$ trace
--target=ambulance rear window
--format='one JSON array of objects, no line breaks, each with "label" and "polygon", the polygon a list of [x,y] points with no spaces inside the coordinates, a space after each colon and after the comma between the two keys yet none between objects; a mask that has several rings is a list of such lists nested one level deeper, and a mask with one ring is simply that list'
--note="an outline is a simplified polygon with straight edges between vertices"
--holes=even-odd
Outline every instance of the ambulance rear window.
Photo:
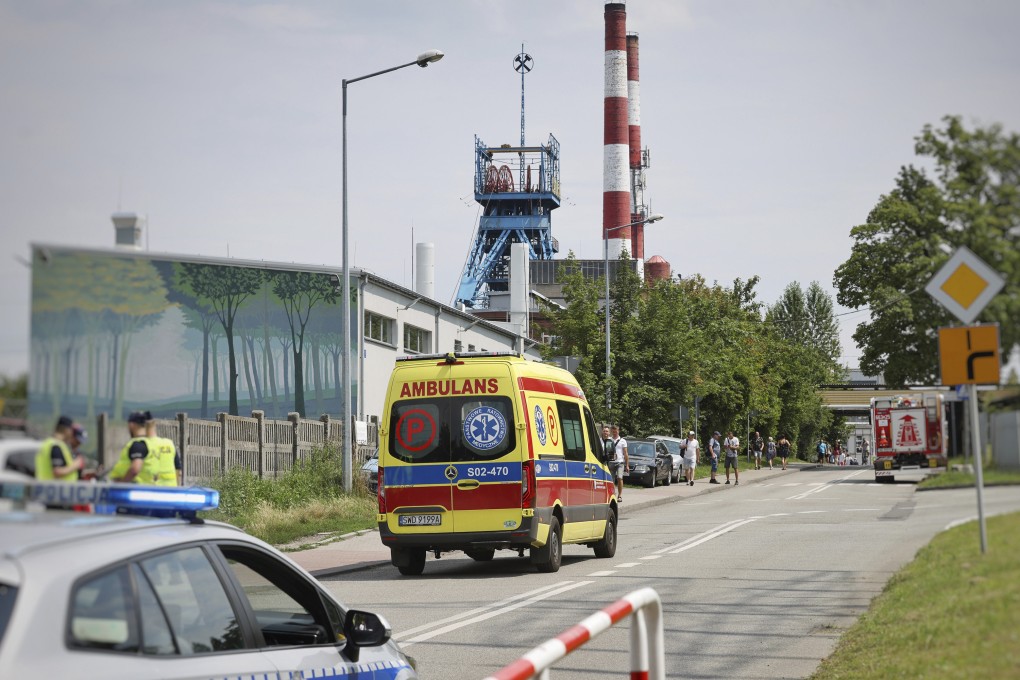
[{"label": "ambulance rear window", "polygon": [[493,396],[466,396],[462,397],[441,397],[399,401],[393,404],[390,417],[389,453],[399,459],[411,463],[467,462],[497,459],[516,448],[515,426],[510,398]]}]

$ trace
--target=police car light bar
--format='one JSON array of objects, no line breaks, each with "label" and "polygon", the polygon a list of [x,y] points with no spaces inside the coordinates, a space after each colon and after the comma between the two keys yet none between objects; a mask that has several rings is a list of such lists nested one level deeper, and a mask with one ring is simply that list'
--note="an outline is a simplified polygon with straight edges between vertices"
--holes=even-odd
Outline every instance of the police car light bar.
[{"label": "police car light bar", "polygon": [[216,509],[219,504],[219,492],[213,489],[198,487],[168,487],[115,483],[19,482],[0,482],[0,497],[16,501],[34,501],[56,506],[90,505],[102,505],[135,510],[166,510],[187,513]]}]

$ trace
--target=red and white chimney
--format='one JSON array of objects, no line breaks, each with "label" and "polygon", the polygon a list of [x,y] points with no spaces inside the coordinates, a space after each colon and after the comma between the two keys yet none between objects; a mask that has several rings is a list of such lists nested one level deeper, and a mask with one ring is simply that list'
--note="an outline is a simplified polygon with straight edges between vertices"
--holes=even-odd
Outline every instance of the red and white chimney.
[{"label": "red and white chimney", "polygon": [[[643,189],[641,140],[641,115],[639,69],[639,38],[637,33],[626,34],[629,141],[629,157],[631,200],[630,217],[629,221],[633,223],[643,219],[645,211]],[[644,224],[637,224],[632,227],[633,249],[632,256],[639,262],[644,261]]]},{"label": "red and white chimney", "polygon": [[631,203],[629,168],[629,154],[631,150],[629,135],[627,64],[626,7],[624,3],[606,3],[605,8],[604,125],[604,183],[603,206],[603,236],[607,241],[609,258],[618,258],[623,249],[631,251],[631,227],[625,225],[630,225]]}]

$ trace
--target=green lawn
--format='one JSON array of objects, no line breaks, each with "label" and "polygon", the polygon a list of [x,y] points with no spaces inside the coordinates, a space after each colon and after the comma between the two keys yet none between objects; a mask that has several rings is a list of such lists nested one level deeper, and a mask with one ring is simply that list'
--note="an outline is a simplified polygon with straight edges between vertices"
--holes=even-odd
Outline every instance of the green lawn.
[{"label": "green lawn", "polygon": [[[962,463],[962,459],[952,459],[949,464],[950,470],[941,474],[929,477],[918,484],[918,489],[927,489],[973,487],[976,479],[974,474],[951,470],[953,465]],[[982,472],[983,482],[985,486],[1004,484],[1020,484],[1020,471],[1012,471],[1000,470],[986,466]]]},{"label": "green lawn", "polygon": [[894,576],[856,624],[843,634],[833,654],[824,661],[812,678],[818,680],[892,678],[1020,678],[1020,513],[987,519],[988,553],[982,556],[976,521],[939,533],[910,563]]}]

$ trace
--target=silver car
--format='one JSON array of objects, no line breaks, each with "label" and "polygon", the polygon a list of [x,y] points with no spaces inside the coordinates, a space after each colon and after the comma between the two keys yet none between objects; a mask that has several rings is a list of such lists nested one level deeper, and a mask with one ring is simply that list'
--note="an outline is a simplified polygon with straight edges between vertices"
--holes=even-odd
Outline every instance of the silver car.
[{"label": "silver car", "polygon": [[684,448],[686,443],[685,440],[670,436],[664,435],[650,435],[646,438],[661,441],[664,443],[673,461],[673,481],[679,482],[681,477],[684,475],[683,466]]},{"label": "silver car", "polygon": [[[373,613],[346,609],[301,568],[271,546],[229,525],[197,519],[160,519],[122,514],[106,515],[54,510],[32,511],[0,499],[0,559],[0,678],[16,678],[27,672],[40,677],[126,679],[239,677],[306,678],[358,677],[406,680],[417,677],[412,661],[393,643],[388,622]],[[0,481],[0,497],[58,505],[123,506],[124,484],[17,483]],[[215,490],[133,486],[133,498],[211,498]],[[131,510],[168,512],[169,505],[143,503]]]}]

